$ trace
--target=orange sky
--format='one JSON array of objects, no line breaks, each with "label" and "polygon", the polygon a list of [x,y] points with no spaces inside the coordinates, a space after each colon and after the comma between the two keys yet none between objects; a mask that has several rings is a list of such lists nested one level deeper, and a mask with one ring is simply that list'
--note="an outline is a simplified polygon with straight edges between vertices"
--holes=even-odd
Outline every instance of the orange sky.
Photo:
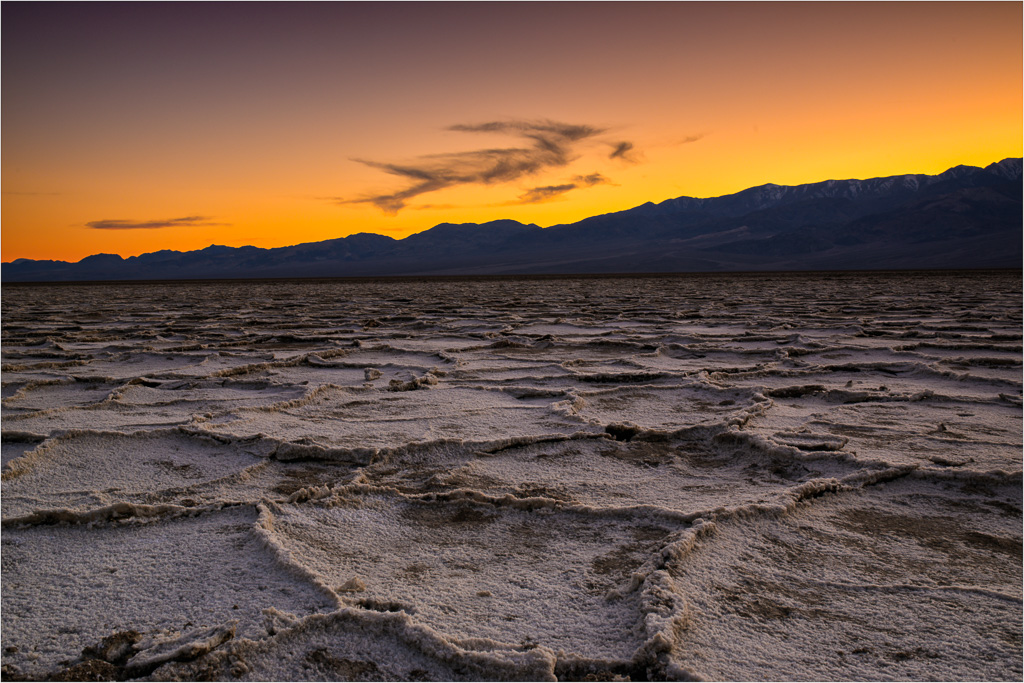
[{"label": "orange sky", "polygon": [[2,6],[2,258],[77,260],[97,252],[131,255],[162,249],[191,250],[214,244],[272,247],[370,232],[399,237],[445,222],[478,222],[506,218],[547,226],[682,195],[717,196],[768,182],[787,184],[910,173],[937,173],[957,164],[984,165],[1022,153],[1022,3],[1000,3],[398,3],[58,4],[5,2]]}]

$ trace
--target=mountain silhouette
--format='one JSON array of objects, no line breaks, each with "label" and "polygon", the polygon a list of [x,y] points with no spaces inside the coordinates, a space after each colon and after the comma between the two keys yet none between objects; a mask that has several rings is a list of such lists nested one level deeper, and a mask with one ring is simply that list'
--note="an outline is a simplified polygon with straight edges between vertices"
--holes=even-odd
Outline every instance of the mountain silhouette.
[{"label": "mountain silhouette", "polygon": [[937,175],[913,174],[863,180],[832,180],[796,186],[764,185],[715,198],[681,197],[546,228],[505,219],[482,224],[442,224],[400,240],[368,233],[274,249],[217,246],[186,252],[164,250],[124,259],[117,255],[95,254],[75,263],[21,259],[1,265],[2,282],[461,275],[546,274],[903,269],[1020,268],[1022,264],[1022,159],[1012,157],[983,168],[960,165]]}]

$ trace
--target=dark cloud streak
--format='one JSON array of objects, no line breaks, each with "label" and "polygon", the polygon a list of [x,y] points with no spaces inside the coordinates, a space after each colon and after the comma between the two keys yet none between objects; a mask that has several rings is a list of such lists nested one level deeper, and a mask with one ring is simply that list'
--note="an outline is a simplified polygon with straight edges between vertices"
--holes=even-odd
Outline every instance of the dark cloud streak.
[{"label": "dark cloud streak", "polygon": [[599,173],[595,173],[585,176],[575,176],[574,182],[558,185],[535,187],[518,197],[520,203],[524,204],[533,203],[540,203],[564,194],[575,189],[608,183],[607,179]]},{"label": "dark cloud streak", "polygon": [[615,144],[612,152],[609,156],[610,159],[615,159],[632,160],[630,153],[634,146],[631,142],[624,141]]},{"label": "dark cloud streak", "polygon": [[519,203],[539,203],[563,194],[579,187],[574,183],[560,185],[536,187],[519,196]]},{"label": "dark cloud streak", "polygon": [[161,220],[153,220],[140,222],[118,219],[106,219],[85,223],[86,227],[93,229],[110,230],[153,229],[158,229],[178,227],[205,227],[230,225],[225,223],[212,222],[210,217],[200,216],[190,216]]},{"label": "dark cloud streak", "polygon": [[578,183],[580,183],[586,186],[591,186],[599,184],[606,184],[610,182],[606,177],[599,173],[595,173],[585,176],[576,176],[574,180]]},{"label": "dark cloud streak", "polygon": [[705,132],[700,134],[692,135],[685,138],[678,143],[679,145],[691,143],[698,141],[705,137]]},{"label": "dark cloud streak", "polygon": [[525,121],[506,121],[471,125],[461,124],[450,126],[447,130],[463,132],[501,133],[524,136],[540,140],[553,138],[559,138],[571,141],[577,141],[603,133],[603,129],[585,125],[568,124],[550,121],[535,122]]}]

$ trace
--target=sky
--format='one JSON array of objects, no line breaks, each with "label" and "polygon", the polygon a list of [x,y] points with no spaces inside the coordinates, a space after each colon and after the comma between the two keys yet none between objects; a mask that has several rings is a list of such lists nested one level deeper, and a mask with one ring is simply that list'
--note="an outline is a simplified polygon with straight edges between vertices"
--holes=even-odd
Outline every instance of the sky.
[{"label": "sky", "polygon": [[2,107],[2,257],[76,261],[95,252],[131,256],[163,249],[192,250],[212,245],[276,247],[370,232],[399,238],[440,224],[512,219],[545,227],[680,196],[717,197],[768,182],[784,185],[912,173],[938,173],[958,164],[981,166],[1022,154],[1022,2],[720,3],[386,3],[2,3]]}]

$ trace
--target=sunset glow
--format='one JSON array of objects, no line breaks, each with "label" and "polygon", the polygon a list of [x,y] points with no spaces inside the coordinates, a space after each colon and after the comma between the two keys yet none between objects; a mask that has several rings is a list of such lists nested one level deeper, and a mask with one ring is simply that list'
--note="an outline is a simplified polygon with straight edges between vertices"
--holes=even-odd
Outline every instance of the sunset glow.
[{"label": "sunset glow", "polygon": [[190,250],[214,245],[274,247],[372,232],[399,238],[444,222],[479,222],[507,218],[546,227],[678,196],[717,196],[768,182],[786,184],[910,173],[937,173],[959,164],[982,166],[1022,153],[1022,5],[1017,2],[885,3],[311,3],[137,3],[117,4],[3,3],[2,258],[78,260],[95,252],[134,255],[163,249]]}]

